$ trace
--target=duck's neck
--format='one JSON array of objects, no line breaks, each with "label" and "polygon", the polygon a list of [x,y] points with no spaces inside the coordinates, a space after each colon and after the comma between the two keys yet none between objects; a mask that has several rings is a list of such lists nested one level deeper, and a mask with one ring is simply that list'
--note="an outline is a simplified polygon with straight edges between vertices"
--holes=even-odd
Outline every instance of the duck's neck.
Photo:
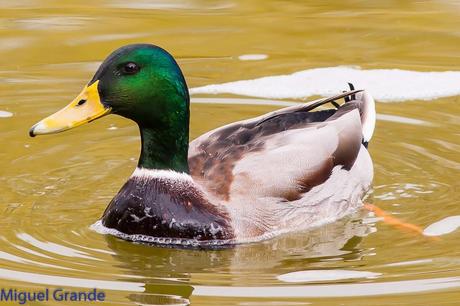
[{"label": "duck's neck", "polygon": [[188,162],[189,124],[190,110],[190,100],[187,85],[182,73],[172,57],[168,58],[174,67],[168,66],[161,71],[162,78],[154,78],[154,85],[146,86],[150,88],[156,88],[143,95],[139,94],[139,99],[136,104],[137,107],[132,109],[127,117],[133,120],[138,124],[140,131],[142,144],[138,167],[147,169],[170,170],[189,173]]},{"label": "duck's neck", "polygon": [[139,124],[142,145],[141,148],[141,152],[138,164],[139,169],[140,168],[166,170],[173,170],[179,172],[189,172],[188,163],[188,143],[189,139],[188,132],[188,117],[187,119],[176,121],[173,125],[166,129],[161,129],[140,125]]}]

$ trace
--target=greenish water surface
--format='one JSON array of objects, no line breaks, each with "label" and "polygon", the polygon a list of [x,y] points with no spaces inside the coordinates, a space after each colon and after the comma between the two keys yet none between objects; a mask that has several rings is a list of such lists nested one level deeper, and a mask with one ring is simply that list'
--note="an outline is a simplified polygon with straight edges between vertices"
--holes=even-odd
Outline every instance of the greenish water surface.
[{"label": "greenish water surface", "polygon": [[[365,68],[396,68],[420,71],[460,70],[460,5],[455,1],[223,1],[128,1],[106,0],[83,1],[23,0],[12,1],[0,0],[0,195],[0,287],[36,290],[61,287],[77,290],[96,287],[106,292],[108,305],[367,305],[458,305],[460,301],[460,230],[433,239],[389,226],[365,211],[318,229],[286,235],[268,241],[221,250],[181,250],[138,245],[96,233],[89,228],[101,215],[107,204],[134,169],[139,152],[139,135],[134,124],[114,115],[63,134],[35,139],[28,138],[28,127],[68,103],[91,77],[100,62],[113,50],[127,43],[150,42],[162,46],[174,55],[183,69],[190,87],[290,73],[311,68],[356,65]],[[457,96],[435,100],[376,104],[380,117],[370,148],[375,168],[374,188],[368,200],[396,217],[424,227],[447,217],[460,215],[459,198],[460,105]],[[192,138],[226,123],[251,117],[276,109],[273,105],[253,105],[254,99],[239,96],[248,105],[219,103],[231,95],[193,96],[191,132]],[[286,273],[312,270],[317,277],[287,283]],[[249,61],[241,60],[240,55],[263,54],[268,56]],[[203,97],[214,99],[215,103],[199,103]],[[335,273],[331,280],[324,277],[324,272]],[[54,300],[42,305],[63,305]],[[359,272],[352,278],[346,277],[350,271]]]}]

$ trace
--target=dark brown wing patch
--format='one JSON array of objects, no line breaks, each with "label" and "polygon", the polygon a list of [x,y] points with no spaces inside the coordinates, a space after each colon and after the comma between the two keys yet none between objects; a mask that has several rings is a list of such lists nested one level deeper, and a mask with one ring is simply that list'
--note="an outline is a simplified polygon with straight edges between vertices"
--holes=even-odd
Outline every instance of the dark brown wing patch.
[{"label": "dark brown wing patch", "polygon": [[302,177],[297,180],[296,185],[291,189],[281,194],[280,197],[286,199],[286,201],[292,201],[299,200],[303,194],[309,191],[314,187],[319,185],[325,182],[329,178],[333,168],[334,168],[334,160],[332,157],[325,160],[322,164],[308,172]]},{"label": "dark brown wing patch", "polygon": [[319,185],[325,182],[329,178],[333,168],[336,165],[333,158],[328,158],[320,165],[312,171],[305,174],[304,177],[298,180],[299,192],[301,193],[305,193],[309,191],[314,187]]},{"label": "dark brown wing patch", "polygon": [[233,175],[232,173],[235,163],[241,159],[246,154],[263,150],[264,146],[264,137],[292,129],[303,128],[315,122],[322,122],[334,114],[335,110],[331,109],[314,112],[300,112],[286,113],[261,123],[257,121],[233,124],[218,130],[210,135],[207,140],[200,143],[196,148],[198,153],[189,157],[189,168],[192,176],[201,180],[205,183],[209,191],[213,192],[215,195],[224,200],[229,200],[229,195],[230,187],[233,181]]},{"label": "dark brown wing patch", "polygon": [[[196,154],[189,157],[189,166],[191,175],[204,183],[209,191],[223,200],[230,200],[230,187],[234,179],[232,174],[234,166],[245,154],[263,150],[264,146],[264,137],[272,135],[288,130],[315,126],[319,128],[319,124],[327,124],[324,122],[336,119],[359,106],[356,100],[348,101],[337,109],[330,109],[311,112],[317,107],[327,103],[331,103],[340,98],[352,96],[361,90],[355,90],[317,101],[297,107],[281,110],[257,120],[236,123],[220,129],[209,135],[207,139],[196,145]],[[357,131],[346,131],[339,136],[339,145],[330,160],[320,167],[317,172],[306,174],[305,178],[299,181],[299,188],[285,195],[286,199],[294,200],[315,186],[323,183],[329,176],[334,166],[342,164],[347,171],[353,166],[361,145],[361,130]]]},{"label": "dark brown wing patch", "polygon": [[310,112],[316,108],[325,104],[330,103],[334,105],[337,109],[341,106],[335,101],[344,97],[345,102],[350,102],[350,96],[353,100],[355,98],[355,94],[363,90],[354,90],[353,85],[349,83],[352,90],[330,97],[314,101],[309,103],[303,104],[299,107],[282,109],[278,111],[273,112],[272,114],[267,116],[257,123],[260,124],[277,117],[295,112]]}]

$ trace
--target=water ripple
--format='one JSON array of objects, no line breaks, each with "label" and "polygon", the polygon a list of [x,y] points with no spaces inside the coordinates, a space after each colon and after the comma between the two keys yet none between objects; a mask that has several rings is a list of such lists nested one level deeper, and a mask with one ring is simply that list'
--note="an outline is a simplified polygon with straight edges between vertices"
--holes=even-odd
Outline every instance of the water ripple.
[{"label": "water ripple", "polygon": [[134,282],[113,281],[89,279],[90,278],[77,278],[40,274],[16,271],[0,268],[0,278],[10,280],[20,281],[28,283],[43,284],[58,286],[68,286],[84,288],[95,288],[111,290],[143,292],[144,283]]},{"label": "water ripple", "polygon": [[447,278],[439,278],[391,282],[352,284],[318,285],[296,286],[277,286],[255,287],[236,287],[214,286],[194,286],[194,296],[201,296],[226,297],[263,297],[267,298],[280,297],[289,297],[293,298],[300,297],[346,297],[369,296],[394,294],[409,293],[415,293],[453,288],[460,288],[460,277],[449,277]]},{"label": "water ripple", "polygon": [[54,254],[70,257],[74,257],[87,259],[101,261],[101,259],[96,258],[88,256],[89,254],[82,251],[74,250],[74,249],[50,242],[44,242],[37,239],[26,233],[18,233],[17,236],[20,239],[38,248]]}]

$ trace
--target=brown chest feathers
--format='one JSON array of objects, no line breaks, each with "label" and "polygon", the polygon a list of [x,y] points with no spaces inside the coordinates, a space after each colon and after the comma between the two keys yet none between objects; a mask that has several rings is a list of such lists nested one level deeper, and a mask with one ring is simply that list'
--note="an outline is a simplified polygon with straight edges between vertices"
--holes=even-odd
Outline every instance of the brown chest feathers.
[{"label": "brown chest feathers", "polygon": [[230,240],[235,237],[230,223],[230,219],[226,211],[208,202],[191,181],[175,181],[170,178],[165,179],[156,177],[143,177],[133,176],[128,180],[108,206],[103,214],[102,221],[103,225],[129,235],[143,235],[155,237],[190,239],[200,241],[223,240]]}]

